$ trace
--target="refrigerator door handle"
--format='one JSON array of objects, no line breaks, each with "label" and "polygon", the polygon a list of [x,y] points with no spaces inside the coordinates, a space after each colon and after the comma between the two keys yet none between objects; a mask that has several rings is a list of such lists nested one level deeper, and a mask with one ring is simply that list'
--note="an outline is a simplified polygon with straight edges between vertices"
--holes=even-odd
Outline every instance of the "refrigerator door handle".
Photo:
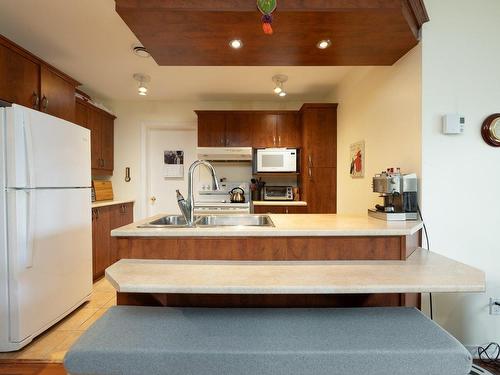
[{"label": "refrigerator door handle", "polygon": [[25,144],[27,176],[28,182],[27,186],[31,188],[35,186],[35,174],[34,167],[33,144],[31,128],[31,125],[28,123],[26,117],[23,122],[24,136]]},{"label": "refrigerator door handle", "polygon": [[26,190],[24,191],[27,195],[27,199],[26,222],[26,243],[24,255],[24,267],[28,269],[33,267],[34,249],[35,210],[35,191],[31,190]]}]

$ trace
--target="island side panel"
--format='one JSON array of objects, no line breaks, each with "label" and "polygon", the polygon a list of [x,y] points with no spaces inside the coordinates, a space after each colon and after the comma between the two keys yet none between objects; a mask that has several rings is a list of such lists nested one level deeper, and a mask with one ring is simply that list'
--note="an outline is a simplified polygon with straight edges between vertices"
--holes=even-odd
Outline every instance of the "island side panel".
[{"label": "island side panel", "polygon": [[139,293],[117,293],[117,305],[151,306],[188,307],[233,308],[240,307],[248,308],[263,307],[268,308],[335,307],[385,307],[406,306],[404,299],[404,295],[398,294],[342,294],[338,295],[326,294],[302,295],[239,295],[191,294],[157,294]]},{"label": "island side panel", "polygon": [[279,260],[406,260],[408,252],[407,247],[408,240],[403,236],[355,236],[351,237],[177,237],[173,238],[139,237],[118,238],[118,259],[162,259],[185,260],[258,260],[264,261]]}]

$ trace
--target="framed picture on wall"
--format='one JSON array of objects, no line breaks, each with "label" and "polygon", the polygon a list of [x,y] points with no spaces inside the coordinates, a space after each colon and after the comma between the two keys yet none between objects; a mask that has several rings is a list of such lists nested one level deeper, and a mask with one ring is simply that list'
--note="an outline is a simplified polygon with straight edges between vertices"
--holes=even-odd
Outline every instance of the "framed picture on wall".
[{"label": "framed picture on wall", "polygon": [[361,141],[351,144],[350,149],[350,174],[352,178],[363,178],[365,171],[365,141]]},{"label": "framed picture on wall", "polygon": [[170,150],[166,150],[164,153],[164,178],[184,178],[184,151],[180,150],[176,150],[174,151]]}]

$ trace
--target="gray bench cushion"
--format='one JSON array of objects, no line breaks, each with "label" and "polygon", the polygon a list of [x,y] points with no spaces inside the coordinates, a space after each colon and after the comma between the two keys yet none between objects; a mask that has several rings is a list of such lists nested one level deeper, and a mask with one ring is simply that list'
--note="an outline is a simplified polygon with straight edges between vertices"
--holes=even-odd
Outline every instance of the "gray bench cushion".
[{"label": "gray bench cushion", "polygon": [[340,374],[363,375],[409,375],[467,375],[471,368],[471,356],[459,342],[416,309],[403,308],[317,309],[226,309],[141,307],[121,306],[112,308],[80,338],[66,355],[64,363],[67,371],[73,375],[159,375],[329,375]]}]

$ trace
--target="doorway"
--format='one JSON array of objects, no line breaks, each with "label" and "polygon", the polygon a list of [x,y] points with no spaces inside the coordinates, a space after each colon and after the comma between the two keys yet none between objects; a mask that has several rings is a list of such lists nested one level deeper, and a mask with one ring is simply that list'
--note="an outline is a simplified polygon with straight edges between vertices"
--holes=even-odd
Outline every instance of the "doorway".
[{"label": "doorway", "polygon": [[[148,217],[160,214],[180,214],[176,198],[176,190],[179,189],[185,197],[187,194],[187,175],[189,166],[196,160],[197,137],[197,133],[196,129],[189,128],[185,129],[157,128],[146,128],[145,167],[146,174],[145,201],[145,212]],[[165,162],[172,162],[168,156],[172,151],[180,156],[175,158],[174,168],[168,168]],[[179,170],[179,165],[182,170]]]}]

